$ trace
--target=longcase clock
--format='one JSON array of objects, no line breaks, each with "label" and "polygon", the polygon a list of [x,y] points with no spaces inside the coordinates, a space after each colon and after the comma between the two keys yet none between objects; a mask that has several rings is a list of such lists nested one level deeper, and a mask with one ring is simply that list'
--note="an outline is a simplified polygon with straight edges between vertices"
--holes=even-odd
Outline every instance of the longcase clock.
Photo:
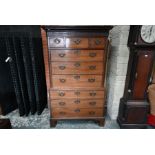
[{"label": "longcase clock", "polygon": [[147,90],[148,86],[152,81],[152,76],[154,59],[155,47],[155,26],[153,25],[145,25],[141,26],[130,26],[130,30],[128,42],[128,46],[130,50],[130,53],[128,67],[126,82],[123,98],[120,99],[120,103],[119,112],[117,120],[120,126],[120,128],[146,128],[147,126],[147,116],[149,112],[149,105],[147,97]]}]

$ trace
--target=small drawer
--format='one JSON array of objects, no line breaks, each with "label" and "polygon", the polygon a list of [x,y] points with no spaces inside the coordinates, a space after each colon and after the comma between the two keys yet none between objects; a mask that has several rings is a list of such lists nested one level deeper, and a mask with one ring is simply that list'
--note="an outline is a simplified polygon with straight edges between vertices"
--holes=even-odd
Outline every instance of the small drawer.
[{"label": "small drawer", "polygon": [[74,61],[72,60],[77,61],[104,61],[105,57],[105,51],[103,50],[50,50],[51,60],[52,61]]},{"label": "small drawer", "polygon": [[102,37],[103,38],[90,38],[89,41],[89,47],[92,48],[97,48],[104,49],[106,44],[106,38]]},{"label": "small drawer", "polygon": [[72,98],[70,99],[75,98],[77,97],[77,93],[76,95],[75,91],[71,90],[72,91],[68,90],[54,90],[50,91],[50,98],[53,99],[62,99],[67,98],[69,99]]},{"label": "small drawer", "polygon": [[54,108],[72,108],[70,107],[75,108],[93,108],[91,107],[96,108],[103,108],[104,104],[104,100],[102,99],[82,99],[84,100],[78,99],[60,99],[56,100],[52,100],[51,103],[51,107]]},{"label": "small drawer", "polygon": [[99,117],[103,117],[104,113],[104,109],[102,108],[88,108],[90,109],[82,108],[53,108],[51,109],[52,117],[55,118],[64,118],[62,119],[70,117],[71,118],[77,118],[84,117],[88,118]]},{"label": "small drawer", "polygon": [[53,37],[55,38],[49,37],[48,40],[48,44],[49,48],[54,48],[61,47],[59,48],[65,47],[65,41],[64,37]]},{"label": "small drawer", "polygon": [[51,76],[52,80],[51,78],[53,88],[74,88],[72,87],[76,88],[89,87],[102,87],[103,83],[102,79],[102,75],[53,75]]},{"label": "small drawer", "polygon": [[52,62],[51,65],[51,70],[52,74],[103,74],[103,62]]},{"label": "small drawer", "polygon": [[88,38],[77,38],[70,37],[66,38],[66,48],[88,48],[89,46],[88,42]]}]

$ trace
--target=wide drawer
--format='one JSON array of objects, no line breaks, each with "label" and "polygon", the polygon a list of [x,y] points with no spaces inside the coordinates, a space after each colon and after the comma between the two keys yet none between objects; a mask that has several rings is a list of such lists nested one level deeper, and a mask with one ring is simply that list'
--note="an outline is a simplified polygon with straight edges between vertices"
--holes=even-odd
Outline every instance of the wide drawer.
[{"label": "wide drawer", "polygon": [[103,62],[51,62],[51,70],[52,74],[103,74],[103,64],[104,66]]},{"label": "wide drawer", "polygon": [[101,99],[104,99],[105,95],[105,94],[104,90],[51,90],[50,93],[50,98],[53,99],[76,99],[74,98],[79,99],[99,99],[97,98]]},{"label": "wide drawer", "polygon": [[103,117],[104,113],[104,109],[102,108],[91,108],[87,109],[83,108],[79,109],[81,108],[53,108],[51,109],[52,117],[55,118],[64,118],[62,119],[70,117],[71,118],[86,117],[86,118],[89,117],[87,118],[92,117]]},{"label": "wide drawer", "polygon": [[73,88],[89,87],[102,87],[103,84],[102,75],[53,75],[51,76],[52,86],[54,88],[71,88],[75,87]]},{"label": "wide drawer", "polygon": [[104,61],[105,57],[105,51],[103,50],[51,50],[50,49],[51,61],[68,61],[66,62],[71,61]]},{"label": "wide drawer", "polygon": [[83,100],[79,99],[60,99],[56,100],[51,100],[51,107],[54,108],[72,108],[70,107],[75,108],[94,108],[92,107],[97,108],[103,108],[104,104],[104,99],[81,99]]}]

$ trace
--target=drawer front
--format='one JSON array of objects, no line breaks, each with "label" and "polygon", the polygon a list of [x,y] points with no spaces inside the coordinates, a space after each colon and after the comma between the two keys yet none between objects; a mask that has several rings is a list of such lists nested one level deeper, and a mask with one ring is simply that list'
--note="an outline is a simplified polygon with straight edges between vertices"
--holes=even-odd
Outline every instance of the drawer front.
[{"label": "drawer front", "polygon": [[72,98],[76,98],[77,97],[77,93],[76,95],[75,91],[59,90],[54,90],[56,91],[50,91],[50,98],[53,99],[61,99],[68,98],[68,99]]},{"label": "drawer front", "polygon": [[88,90],[90,91],[84,90],[52,90],[51,92],[50,90],[50,95],[51,99],[87,99],[85,98],[90,99],[104,99],[105,97],[105,92],[102,90]]},{"label": "drawer front", "polygon": [[[94,91],[89,90],[91,91],[79,91],[79,93],[77,93],[78,98],[83,99],[87,98],[92,99],[98,99],[96,98],[104,99],[105,97],[105,92],[101,90],[102,91],[98,91],[92,90]],[[76,92],[78,92],[77,90]]]},{"label": "drawer front", "polygon": [[88,48],[89,47],[88,38],[77,38],[69,37],[67,38],[66,39],[66,48]]},{"label": "drawer front", "polygon": [[52,74],[103,74],[103,62],[52,62],[51,65]]},{"label": "drawer front", "polygon": [[72,60],[77,61],[104,61],[105,57],[105,51],[103,50],[50,50],[51,60],[52,61],[74,61]]},{"label": "drawer front", "polygon": [[102,75],[52,75],[52,84],[54,88],[71,88],[75,87],[73,88],[89,87],[101,87],[102,85]]},{"label": "drawer front", "polygon": [[90,38],[89,41],[89,47],[92,48],[100,48],[104,49],[106,44],[106,39],[104,38]]},{"label": "drawer front", "polygon": [[88,117],[103,117],[104,111],[103,113],[103,108],[91,108],[87,109],[81,108],[82,109],[78,108],[52,108],[51,113],[52,113],[52,117],[55,118],[69,118],[67,117],[73,118],[86,117],[90,118]]},{"label": "drawer front", "polygon": [[72,108],[70,107],[75,108],[103,108],[104,104],[104,100],[102,99],[82,99],[84,100],[78,99],[59,99],[57,100],[52,100],[51,103],[51,107],[54,108]]},{"label": "drawer front", "polygon": [[65,39],[62,37],[52,37],[54,38],[50,37],[48,39],[48,46],[51,48],[55,48],[60,47],[61,48],[65,47]]}]

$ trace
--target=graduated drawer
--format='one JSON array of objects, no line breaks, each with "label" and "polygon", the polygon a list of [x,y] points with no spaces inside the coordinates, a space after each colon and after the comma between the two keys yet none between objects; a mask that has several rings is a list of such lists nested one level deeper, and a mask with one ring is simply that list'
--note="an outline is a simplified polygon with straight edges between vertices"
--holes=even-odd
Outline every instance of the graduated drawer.
[{"label": "graduated drawer", "polygon": [[59,36],[57,37],[50,37],[48,38],[48,42],[49,48],[76,48],[74,49],[81,48],[105,48],[106,42],[106,38],[102,37],[95,37],[91,38],[85,37],[64,37]]},{"label": "graduated drawer", "polygon": [[101,99],[104,99],[105,95],[105,94],[104,90],[51,90],[50,93],[50,98],[53,99],[76,99],[74,98],[79,99],[99,99],[97,98]]},{"label": "graduated drawer", "polygon": [[103,62],[51,62],[51,70],[52,74],[103,74]]},{"label": "graduated drawer", "polygon": [[54,108],[71,108],[69,107],[76,108],[94,108],[92,107],[97,108],[103,108],[104,104],[104,100],[102,99],[82,99],[84,100],[78,99],[60,99],[56,100],[52,100],[51,103],[51,107]]},{"label": "graduated drawer", "polygon": [[68,61],[66,62],[71,61],[104,61],[105,59],[105,51],[103,50],[50,50],[51,60],[52,61]]},{"label": "graduated drawer", "polygon": [[71,88],[75,87],[73,88],[89,87],[101,87],[103,82],[102,77],[102,75],[53,75],[51,76],[52,86],[54,88]]},{"label": "graduated drawer", "polygon": [[90,117],[103,117],[104,112],[102,111],[105,109],[101,108],[87,108],[89,109],[85,108],[53,108],[51,109],[52,117],[55,118],[64,118],[62,119],[70,117],[71,118],[87,117],[89,118]]}]

